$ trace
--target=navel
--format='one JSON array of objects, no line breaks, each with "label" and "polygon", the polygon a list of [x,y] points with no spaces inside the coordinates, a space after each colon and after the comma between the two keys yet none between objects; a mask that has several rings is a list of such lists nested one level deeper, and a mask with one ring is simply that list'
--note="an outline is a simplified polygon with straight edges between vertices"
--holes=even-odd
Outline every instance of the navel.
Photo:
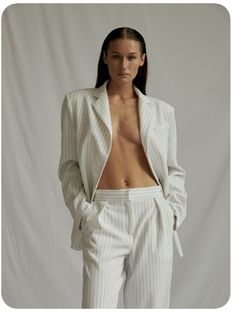
[{"label": "navel", "polygon": [[124,185],[127,186],[129,185],[129,183],[127,179],[124,179]]}]

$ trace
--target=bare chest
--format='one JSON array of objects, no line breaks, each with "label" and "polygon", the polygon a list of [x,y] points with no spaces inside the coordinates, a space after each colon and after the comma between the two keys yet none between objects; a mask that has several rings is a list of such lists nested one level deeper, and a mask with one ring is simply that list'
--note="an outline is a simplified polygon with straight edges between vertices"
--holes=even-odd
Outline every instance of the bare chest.
[{"label": "bare chest", "polygon": [[122,139],[136,144],[141,145],[140,132],[140,128],[138,110],[138,98],[134,99],[131,99],[124,102],[120,102],[109,99],[111,119],[112,123],[112,132],[113,140]]}]

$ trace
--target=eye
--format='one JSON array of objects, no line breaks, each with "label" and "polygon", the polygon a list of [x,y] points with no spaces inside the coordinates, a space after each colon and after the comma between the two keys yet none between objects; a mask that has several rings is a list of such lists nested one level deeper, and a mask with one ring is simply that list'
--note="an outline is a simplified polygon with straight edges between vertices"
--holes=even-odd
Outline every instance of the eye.
[{"label": "eye", "polygon": [[118,55],[113,55],[112,58],[114,59],[118,58]]},{"label": "eye", "polygon": [[136,57],[135,56],[131,56],[128,58],[132,59],[136,59]]}]

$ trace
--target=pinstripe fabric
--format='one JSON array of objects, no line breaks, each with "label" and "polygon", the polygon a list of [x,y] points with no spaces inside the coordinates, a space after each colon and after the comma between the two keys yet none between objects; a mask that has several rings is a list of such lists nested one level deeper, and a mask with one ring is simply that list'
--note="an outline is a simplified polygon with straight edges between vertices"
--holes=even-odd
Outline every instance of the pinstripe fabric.
[{"label": "pinstripe fabric", "polygon": [[85,237],[83,252],[83,281],[82,308],[117,308],[120,289],[123,283],[124,303],[125,308],[169,308],[172,272],[173,246],[173,212],[164,200],[161,186],[151,186],[142,188],[97,190],[94,200],[96,209],[88,218],[84,218],[82,223]]},{"label": "pinstripe fabric", "polygon": [[[111,149],[112,137],[112,126],[107,92],[106,87],[108,80],[98,88],[89,88],[73,90],[65,94],[62,106],[61,119],[61,153],[58,170],[58,175],[62,184],[62,188],[66,206],[69,208],[74,221],[71,237],[71,248],[79,250],[83,248],[84,237],[81,228],[81,223],[83,216],[90,214],[94,208],[93,202],[98,183]],[[185,177],[185,170],[177,163],[177,142],[175,112],[174,107],[167,103],[159,99],[144,95],[138,88],[134,86],[135,91],[138,96],[138,105],[140,125],[140,131],[141,141],[147,158],[155,179],[161,184],[163,190],[164,200],[172,210],[175,216],[174,225],[174,239],[180,257],[183,256],[182,249],[179,240],[177,230],[186,216],[186,201],[187,195],[184,187]]]}]

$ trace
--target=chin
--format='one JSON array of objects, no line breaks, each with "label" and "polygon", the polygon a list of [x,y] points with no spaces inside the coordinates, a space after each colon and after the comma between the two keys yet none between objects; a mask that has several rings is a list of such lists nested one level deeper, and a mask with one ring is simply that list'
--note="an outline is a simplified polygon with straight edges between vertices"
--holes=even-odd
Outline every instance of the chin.
[{"label": "chin", "polygon": [[120,83],[120,84],[129,82],[133,80],[134,79],[130,76],[123,77],[116,75],[118,76],[116,76],[110,79],[116,83]]}]

